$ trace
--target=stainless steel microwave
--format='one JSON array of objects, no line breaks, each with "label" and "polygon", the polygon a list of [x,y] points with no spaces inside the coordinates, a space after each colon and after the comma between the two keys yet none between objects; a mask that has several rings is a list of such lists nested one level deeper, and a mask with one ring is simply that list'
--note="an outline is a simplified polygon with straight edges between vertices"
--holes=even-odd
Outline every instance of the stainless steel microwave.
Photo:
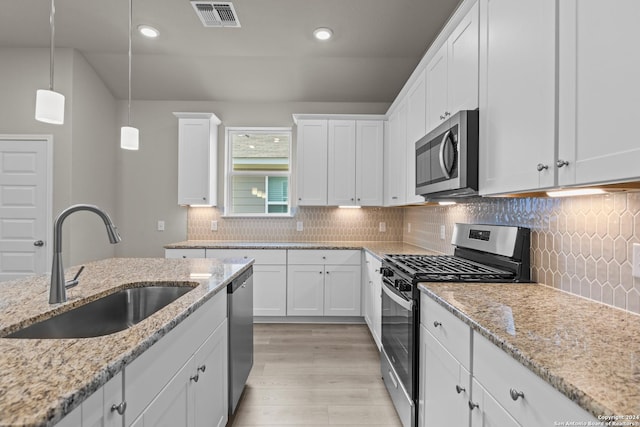
[{"label": "stainless steel microwave", "polygon": [[466,197],[476,195],[478,188],[478,143],[479,135],[477,110],[464,110],[458,112],[415,143],[416,181],[415,194],[424,196],[426,200],[433,200],[457,197]]}]

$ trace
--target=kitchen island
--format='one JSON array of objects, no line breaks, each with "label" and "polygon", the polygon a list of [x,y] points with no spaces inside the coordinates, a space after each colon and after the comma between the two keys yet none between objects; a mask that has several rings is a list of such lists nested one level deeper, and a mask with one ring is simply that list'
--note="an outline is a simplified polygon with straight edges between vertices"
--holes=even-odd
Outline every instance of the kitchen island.
[{"label": "kitchen island", "polygon": [[[52,305],[48,304],[49,276],[37,276],[0,283],[0,337],[5,336],[29,325],[97,299],[121,289],[156,285],[189,286],[192,290],[142,321],[123,331],[93,338],[63,339],[24,339],[0,338],[0,424],[4,426],[48,426],[56,423],[148,350],[163,337],[193,315],[200,308],[226,288],[228,284],[251,267],[253,260],[177,259],[137,259],[113,258],[85,264],[79,285],[69,290],[67,303]],[[67,268],[67,277],[72,277],[80,266]],[[226,317],[226,312],[216,314]]]}]

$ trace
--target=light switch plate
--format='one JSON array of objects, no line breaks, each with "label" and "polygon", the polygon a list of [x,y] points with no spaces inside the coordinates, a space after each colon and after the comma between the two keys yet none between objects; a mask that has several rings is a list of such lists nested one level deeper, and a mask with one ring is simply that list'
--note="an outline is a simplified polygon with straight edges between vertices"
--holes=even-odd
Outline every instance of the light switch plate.
[{"label": "light switch plate", "polygon": [[380,222],[379,225],[379,232],[386,232],[386,223],[384,222]]},{"label": "light switch plate", "polygon": [[217,231],[218,229],[218,221],[216,220],[212,220],[211,223],[211,231]]},{"label": "light switch plate", "polygon": [[162,220],[158,220],[157,223],[157,231],[164,231],[165,229],[165,222]]},{"label": "light switch plate", "polygon": [[640,243],[634,243],[633,246],[632,275],[635,277],[640,278]]},{"label": "light switch plate", "polygon": [[296,226],[296,230],[299,231],[303,231],[303,222],[301,221],[297,221]]},{"label": "light switch plate", "polygon": [[445,225],[440,225],[440,238],[441,240],[445,240],[446,236],[446,229]]},{"label": "light switch plate", "polygon": [[411,224],[412,223],[408,223],[407,226],[407,232],[410,233],[411,233],[411,227],[412,229]]}]

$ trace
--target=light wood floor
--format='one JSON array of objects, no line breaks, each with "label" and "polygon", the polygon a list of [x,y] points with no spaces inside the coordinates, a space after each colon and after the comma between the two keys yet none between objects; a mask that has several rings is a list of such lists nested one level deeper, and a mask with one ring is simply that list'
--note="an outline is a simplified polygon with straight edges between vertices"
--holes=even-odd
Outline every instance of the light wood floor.
[{"label": "light wood floor", "polygon": [[294,426],[319,427],[340,425],[402,427],[380,376],[379,353],[365,325],[272,324],[256,324],[254,328],[254,365],[234,418],[227,426]]}]

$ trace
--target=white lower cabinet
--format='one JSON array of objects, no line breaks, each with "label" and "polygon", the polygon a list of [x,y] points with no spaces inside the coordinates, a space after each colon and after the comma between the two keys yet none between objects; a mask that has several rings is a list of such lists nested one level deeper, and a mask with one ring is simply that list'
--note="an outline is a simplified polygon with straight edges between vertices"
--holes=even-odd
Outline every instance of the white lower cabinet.
[{"label": "white lower cabinet", "polygon": [[427,330],[423,324],[420,328],[420,389],[424,389],[419,400],[419,406],[422,414],[420,426],[469,426],[469,416],[468,403],[470,395],[470,374]]},{"label": "white lower cabinet", "polygon": [[253,312],[254,316],[286,316],[287,282],[287,250],[255,249],[206,249],[206,258],[229,258],[254,259],[253,274],[253,295],[254,307]]},{"label": "white lower cabinet", "polygon": [[175,426],[196,427],[214,426],[223,427],[227,421],[227,337],[227,324],[226,319],[189,360],[183,366],[135,421],[132,427],[171,427]]},{"label": "white lower cabinet", "polygon": [[471,414],[471,427],[521,427],[498,402],[474,379],[472,385],[473,395],[473,399],[470,404]]},{"label": "white lower cabinet", "polygon": [[361,316],[361,281],[360,250],[290,250],[287,271],[288,282],[287,289],[287,316]]},{"label": "white lower cabinet", "polygon": [[364,255],[365,263],[362,270],[363,274],[362,293],[363,291],[363,306],[362,311],[364,319],[367,324],[375,342],[379,350],[381,349],[381,295],[382,277],[380,271],[381,265],[381,261],[365,250]]},{"label": "white lower cabinet", "polygon": [[98,390],[90,396],[78,407],[69,414],[56,425],[58,427],[121,427],[123,423],[122,415],[119,414],[115,408],[123,402],[122,390],[123,392],[122,373],[118,373]]},{"label": "white lower cabinet", "polygon": [[165,249],[165,258],[205,258],[206,254],[206,250],[203,248],[191,248],[189,249]]}]

